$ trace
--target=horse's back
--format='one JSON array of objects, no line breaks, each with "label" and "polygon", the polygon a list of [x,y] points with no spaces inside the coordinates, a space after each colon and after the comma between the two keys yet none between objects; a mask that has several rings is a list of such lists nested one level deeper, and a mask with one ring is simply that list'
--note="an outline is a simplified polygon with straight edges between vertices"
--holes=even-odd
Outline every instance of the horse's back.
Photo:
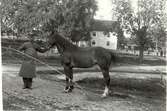
[{"label": "horse's back", "polygon": [[101,67],[108,68],[110,65],[113,58],[113,54],[112,56],[113,51],[108,49],[106,49],[102,47],[95,47],[93,48],[95,51],[94,56],[97,61],[97,64],[101,65],[99,66]]},{"label": "horse's back", "polygon": [[71,61],[71,65],[75,67],[79,67],[83,68],[90,67],[96,64],[99,64],[101,66],[108,67],[110,65],[111,61],[111,55],[109,50],[102,47],[92,47],[82,48],[78,47],[77,49],[73,50],[66,51],[64,54],[64,60],[67,62]]},{"label": "horse's back", "polygon": [[102,47],[88,47],[84,48],[78,48],[77,50],[73,50],[75,51],[71,53],[75,54],[79,54],[81,56],[92,56],[97,58],[98,57],[105,57],[110,56],[111,51]]}]

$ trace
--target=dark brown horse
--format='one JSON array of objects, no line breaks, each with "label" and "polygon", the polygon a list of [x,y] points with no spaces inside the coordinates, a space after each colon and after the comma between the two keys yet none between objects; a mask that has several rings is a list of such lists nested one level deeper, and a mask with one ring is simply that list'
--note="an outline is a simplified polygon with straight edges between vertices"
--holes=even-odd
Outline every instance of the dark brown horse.
[{"label": "dark brown horse", "polygon": [[52,48],[52,46],[56,46],[58,50],[58,51],[61,55],[62,64],[64,68],[64,70],[66,77],[66,84],[65,91],[67,92],[71,92],[74,87],[73,86],[72,79],[73,81],[73,68],[87,68],[97,65],[99,66],[102,72],[105,82],[105,88],[104,92],[102,96],[104,97],[108,95],[109,91],[110,78],[109,73],[109,68],[112,60],[115,61],[115,56],[113,52],[107,49],[100,47],[94,47],[82,48],[77,46],[73,44],[68,40],[59,34],[57,33],[53,33],[49,38],[49,44]]}]

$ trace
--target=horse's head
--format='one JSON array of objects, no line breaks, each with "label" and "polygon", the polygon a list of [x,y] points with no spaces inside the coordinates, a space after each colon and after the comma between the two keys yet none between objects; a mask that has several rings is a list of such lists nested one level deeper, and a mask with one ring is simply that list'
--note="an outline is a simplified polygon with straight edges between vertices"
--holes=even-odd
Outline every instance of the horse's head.
[{"label": "horse's head", "polygon": [[42,46],[46,43],[42,40],[34,40],[33,42],[40,45],[41,46]]},{"label": "horse's head", "polygon": [[52,48],[52,47],[56,46],[59,52],[62,53],[64,51],[65,47],[64,43],[65,45],[65,40],[61,35],[56,32],[52,33],[51,33],[49,37],[48,35],[48,48]]},{"label": "horse's head", "polygon": [[68,42],[69,42],[64,36],[56,32],[53,33],[52,32],[48,38],[48,42],[50,45],[54,45],[59,44],[60,45],[61,44],[62,45]]},{"label": "horse's head", "polygon": [[44,48],[47,49],[49,48],[47,44],[48,43],[42,40],[34,40],[32,43],[36,45],[38,47]]},{"label": "horse's head", "polygon": [[55,46],[57,42],[56,35],[55,33],[51,33],[48,37],[48,47],[52,48],[53,47]]},{"label": "horse's head", "polygon": [[52,33],[48,38],[49,49],[50,48],[51,48],[55,46],[56,46],[60,53],[61,52],[62,52],[67,49],[71,48],[71,49],[77,46],[74,45],[62,35],[56,32]]}]

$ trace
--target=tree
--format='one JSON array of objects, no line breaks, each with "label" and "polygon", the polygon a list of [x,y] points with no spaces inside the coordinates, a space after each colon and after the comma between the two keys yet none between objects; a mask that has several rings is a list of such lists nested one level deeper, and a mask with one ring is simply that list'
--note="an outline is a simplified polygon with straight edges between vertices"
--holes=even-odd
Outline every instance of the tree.
[{"label": "tree", "polygon": [[13,32],[13,22],[10,20],[14,17],[14,13],[15,9],[14,7],[9,7],[13,5],[13,1],[10,2],[9,0],[4,0],[3,2],[2,0],[1,7],[2,8],[0,12],[1,14],[1,32],[4,33],[8,33]]},{"label": "tree", "polygon": [[124,48],[123,47],[126,43],[126,38],[125,38],[123,30],[120,23],[119,22],[115,22],[113,25],[112,29],[111,27],[111,32],[116,32],[117,34],[118,40],[117,38],[118,42],[117,40],[117,45],[118,49]]},{"label": "tree", "polygon": [[[78,40],[82,39],[82,37],[88,33],[89,33],[90,22],[92,21],[96,10],[97,10],[97,6],[95,0],[44,0],[3,0],[2,3],[2,24],[4,24],[2,28],[4,28],[4,32],[7,28],[11,29],[19,35],[24,34],[26,34],[34,32],[34,30],[38,30],[35,32],[41,32],[42,36],[44,36],[48,35],[48,33],[55,31],[57,31],[64,34],[65,36],[74,41],[78,41]],[[79,32],[80,35],[76,34]]]},{"label": "tree", "polygon": [[152,37],[154,41],[154,42],[156,45],[155,44],[155,49],[161,49],[162,47],[166,47],[166,34],[167,34],[165,30],[167,29],[167,14],[165,8],[165,2],[167,5],[167,2],[165,0],[161,0],[159,3],[159,10],[156,10],[159,12],[158,23],[150,28],[150,29],[149,33],[154,36]]},{"label": "tree", "polygon": [[115,12],[116,17],[117,15],[118,20],[120,23],[123,30],[131,34],[136,35],[136,42],[139,47],[139,53],[140,51],[139,58],[142,63],[143,58],[143,54],[145,47],[152,43],[152,36],[149,36],[149,32],[151,28],[159,24],[160,19],[162,18],[162,14],[159,10],[163,8],[161,7],[164,7],[165,0],[138,0],[138,8],[136,13],[132,8],[130,0],[125,0],[127,1],[121,0],[115,0],[114,3],[116,5]]}]

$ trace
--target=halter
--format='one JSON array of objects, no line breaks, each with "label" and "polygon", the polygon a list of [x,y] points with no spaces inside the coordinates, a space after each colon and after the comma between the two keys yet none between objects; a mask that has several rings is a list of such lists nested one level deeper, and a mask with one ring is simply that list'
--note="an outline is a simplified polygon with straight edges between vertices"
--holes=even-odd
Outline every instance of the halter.
[{"label": "halter", "polygon": [[52,46],[52,47],[56,45],[57,48],[60,54],[61,54],[67,49],[71,50],[75,50],[77,47],[77,46],[73,44],[68,40],[64,37],[59,34],[55,33],[51,35],[50,45]]}]

